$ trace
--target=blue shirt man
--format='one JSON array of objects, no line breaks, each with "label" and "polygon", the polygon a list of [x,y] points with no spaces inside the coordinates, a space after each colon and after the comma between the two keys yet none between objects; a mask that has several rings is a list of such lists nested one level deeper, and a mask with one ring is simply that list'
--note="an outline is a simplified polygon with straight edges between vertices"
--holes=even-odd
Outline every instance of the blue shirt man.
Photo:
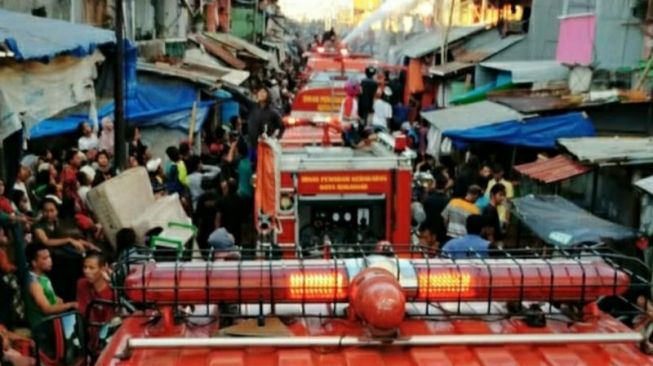
[{"label": "blue shirt man", "polygon": [[454,239],[453,239],[446,243],[442,249],[444,255],[454,259],[475,258],[487,258],[490,242],[484,239],[480,236],[483,229],[483,218],[479,215],[470,215],[466,221],[466,225],[467,235]]}]

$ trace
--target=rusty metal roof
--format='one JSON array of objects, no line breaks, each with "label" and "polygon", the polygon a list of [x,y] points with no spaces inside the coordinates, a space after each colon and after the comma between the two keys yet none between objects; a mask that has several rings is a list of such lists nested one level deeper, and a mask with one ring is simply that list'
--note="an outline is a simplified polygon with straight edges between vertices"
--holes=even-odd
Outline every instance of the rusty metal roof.
[{"label": "rusty metal roof", "polygon": [[488,100],[505,105],[513,109],[526,114],[560,110],[567,110],[574,107],[578,107],[580,104],[573,101],[564,99],[559,96],[551,94],[538,94],[540,95],[530,94],[500,93],[497,95],[488,95]]},{"label": "rusty metal roof", "polygon": [[452,61],[447,63],[443,65],[439,65],[433,66],[429,69],[429,74],[441,77],[446,77],[451,75],[455,75],[461,72],[466,71],[473,69],[475,65],[471,63],[465,62]]},{"label": "rusty metal roof", "polygon": [[[418,34],[404,42],[399,53],[404,56],[411,58],[419,58],[439,50],[443,42],[444,34],[443,30],[436,30]],[[448,42],[453,43],[470,36],[484,29],[484,26],[474,26],[470,27],[452,27],[448,36]]]},{"label": "rusty metal roof", "polygon": [[572,160],[572,159],[563,155],[560,155],[551,159],[541,160],[530,163],[515,166],[514,169],[523,175],[530,177],[530,178],[547,184],[557,182],[587,173],[592,169]]}]

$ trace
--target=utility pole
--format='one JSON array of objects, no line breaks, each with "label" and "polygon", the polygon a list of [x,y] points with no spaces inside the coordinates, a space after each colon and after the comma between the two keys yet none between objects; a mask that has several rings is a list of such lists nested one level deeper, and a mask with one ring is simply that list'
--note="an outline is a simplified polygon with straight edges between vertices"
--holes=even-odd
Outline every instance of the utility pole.
[{"label": "utility pole", "polygon": [[449,37],[452,25],[455,6],[455,0],[450,0],[450,6],[449,13],[442,44],[441,49],[441,65],[447,64],[448,60],[448,54],[449,48],[448,50]]},{"label": "utility pole", "polygon": [[125,139],[126,125],[124,113],[124,44],[123,29],[124,23],[123,4],[123,0],[116,0],[115,28],[116,42],[116,55],[114,75],[114,103],[115,107],[114,114],[115,138],[114,142],[115,148],[115,166],[120,170],[126,169],[127,165],[127,155]]}]

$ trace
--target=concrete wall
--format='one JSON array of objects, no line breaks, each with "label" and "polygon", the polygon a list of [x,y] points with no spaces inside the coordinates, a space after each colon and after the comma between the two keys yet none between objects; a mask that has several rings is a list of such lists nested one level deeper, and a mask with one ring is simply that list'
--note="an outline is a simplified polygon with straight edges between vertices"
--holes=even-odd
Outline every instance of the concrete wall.
[{"label": "concrete wall", "polygon": [[64,1],[58,0],[0,0],[0,8],[7,10],[25,13],[31,13],[32,9],[41,7],[45,7],[48,17],[70,21],[71,19],[70,6],[73,5],[73,16],[75,22],[81,22],[83,9],[83,0],[68,0]]},{"label": "concrete wall", "polygon": [[[72,20],[76,23],[82,23],[84,19],[84,0],[0,0],[0,8],[7,10],[25,13],[31,13],[33,8],[45,7],[49,18],[71,21],[71,4],[72,6]],[[125,8],[125,21],[128,38],[140,38],[153,35],[155,31],[155,10],[151,0],[124,0]],[[164,29],[167,37],[185,37],[189,25],[189,17],[186,9],[178,6],[179,0],[156,0],[161,10],[161,28]],[[113,15],[115,8],[114,0],[108,0],[108,13]],[[132,16],[132,8],[134,15],[135,34],[131,34]]]}]

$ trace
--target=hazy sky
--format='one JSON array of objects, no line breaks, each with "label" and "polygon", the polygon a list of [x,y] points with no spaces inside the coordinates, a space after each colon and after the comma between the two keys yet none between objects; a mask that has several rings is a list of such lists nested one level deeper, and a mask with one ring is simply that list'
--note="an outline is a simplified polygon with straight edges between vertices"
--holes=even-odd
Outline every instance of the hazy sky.
[{"label": "hazy sky", "polygon": [[298,19],[304,16],[310,19],[321,19],[326,17],[330,17],[334,9],[343,6],[351,6],[354,0],[280,0],[279,2],[283,13],[290,18]]}]

